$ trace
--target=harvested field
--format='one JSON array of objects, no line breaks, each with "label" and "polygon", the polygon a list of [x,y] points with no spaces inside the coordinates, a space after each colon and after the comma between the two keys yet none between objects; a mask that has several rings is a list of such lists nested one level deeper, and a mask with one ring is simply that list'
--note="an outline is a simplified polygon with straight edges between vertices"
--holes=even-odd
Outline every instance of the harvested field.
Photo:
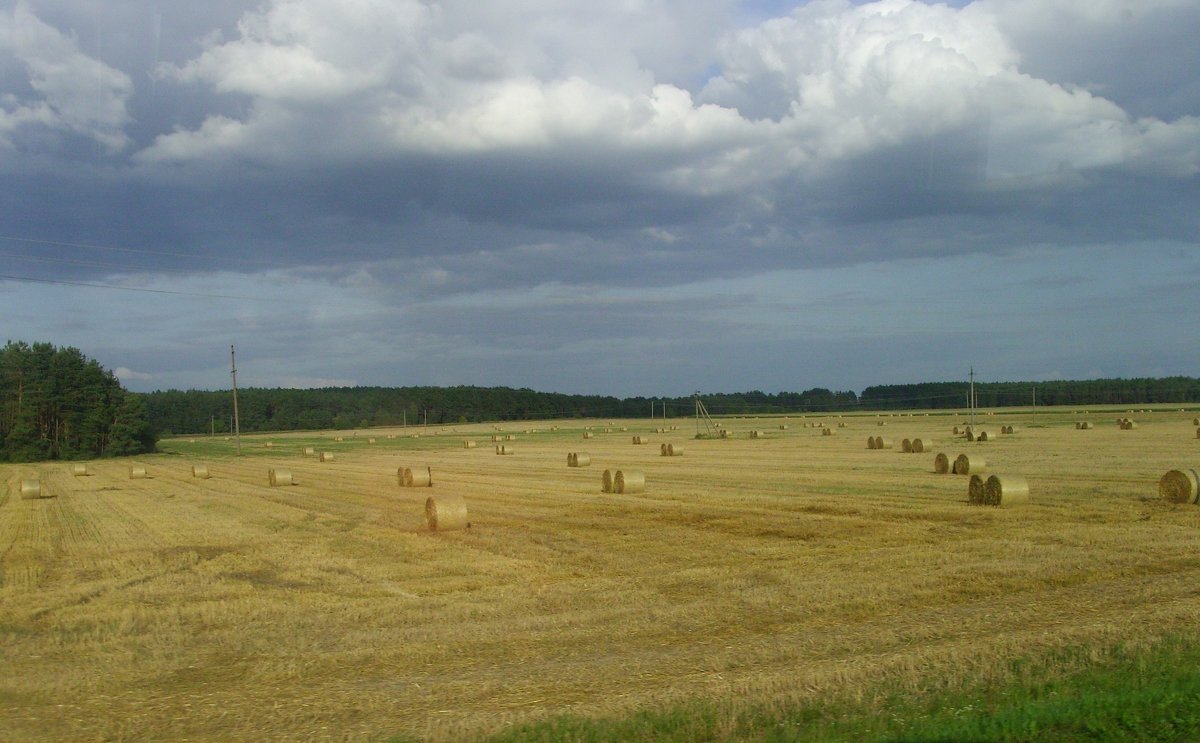
[{"label": "harvested field", "polygon": [[[965,478],[935,475],[928,457],[867,450],[859,436],[824,437],[772,427],[771,437],[749,439],[765,422],[725,420],[730,438],[687,439],[688,457],[674,460],[617,434],[588,441],[592,468],[564,468],[563,457],[578,448],[585,422],[530,423],[517,457],[462,447],[464,438],[487,439],[491,426],[456,426],[453,435],[410,438],[401,428],[331,445],[331,435],[273,434],[274,448],[243,435],[246,456],[234,456],[234,442],[167,440],[162,455],[138,457],[154,477],[130,480],[127,460],[89,461],[90,477],[74,477],[70,463],[0,464],[0,700],[0,740],[385,740],[396,734],[422,740],[459,741],[561,713],[608,717],[688,699],[732,699],[751,705],[856,692],[884,680],[912,689],[1002,672],[1014,657],[1050,657],[1061,648],[1142,641],[1193,630],[1200,615],[1200,506],[1159,496],[1162,473],[1198,466],[1192,414],[1142,416],[1136,436],[1106,425],[1079,436],[1070,412],[1039,411],[1037,417],[996,415],[1022,432],[961,450],[986,453],[989,474],[1024,476],[1034,497],[1017,509],[971,507]],[[425,502],[468,504],[470,528],[430,530]],[[601,470],[642,472],[650,486],[635,495],[599,492]],[[435,488],[397,488],[397,463],[425,462],[438,473]],[[905,423],[910,435],[945,438],[954,418],[934,415]],[[35,478],[52,498],[20,499],[21,481]],[[267,469],[290,470],[297,485],[271,488]],[[337,450],[334,462],[301,456],[305,447]],[[191,476],[197,461],[209,464],[209,479]],[[682,440],[695,426],[680,419]]]}]

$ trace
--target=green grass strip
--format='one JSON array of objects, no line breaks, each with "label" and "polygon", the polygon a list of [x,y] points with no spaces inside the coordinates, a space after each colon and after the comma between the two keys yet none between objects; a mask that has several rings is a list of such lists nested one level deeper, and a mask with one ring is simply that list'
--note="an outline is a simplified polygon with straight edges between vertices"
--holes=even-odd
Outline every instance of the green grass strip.
[{"label": "green grass strip", "polygon": [[594,719],[568,715],[519,726],[485,739],[489,743],[584,743],[734,741],[781,743],[788,741],[888,743],[943,743],[1047,741],[1071,743],[1085,741],[1200,741],[1200,637],[1174,637],[1146,650],[1111,648],[1102,662],[1089,662],[1090,649],[1078,648],[1039,658],[1015,659],[1009,664],[1008,680],[998,683],[969,683],[961,687],[915,695],[881,688],[872,703],[858,704],[836,699],[806,703],[785,703],[736,711],[729,702],[697,701],[662,710],[643,711],[618,719]]}]

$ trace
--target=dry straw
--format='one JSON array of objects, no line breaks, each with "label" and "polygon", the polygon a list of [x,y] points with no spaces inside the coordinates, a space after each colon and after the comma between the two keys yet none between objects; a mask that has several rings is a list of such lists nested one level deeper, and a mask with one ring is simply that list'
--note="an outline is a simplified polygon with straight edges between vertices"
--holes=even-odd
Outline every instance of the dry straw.
[{"label": "dry straw", "polygon": [[42,493],[39,479],[22,479],[20,486],[20,497],[25,500],[41,498]]},{"label": "dry straw", "polygon": [[1028,482],[1024,477],[1009,475],[990,475],[984,485],[984,505],[1007,507],[1030,503],[1030,492]]},{"label": "dry straw", "polygon": [[210,475],[209,468],[205,465],[192,465],[192,474],[193,478],[204,479],[209,479]]},{"label": "dry straw", "polygon": [[887,425],[887,421],[877,421],[877,426],[878,426],[882,427]]},{"label": "dry straw", "polygon": [[1138,428],[1138,424],[1132,420],[1125,420],[1121,425],[1121,430],[1132,430]]},{"label": "dry straw", "polygon": [[1093,424],[1088,421],[1081,421],[1076,423],[1076,430],[1089,430],[1093,429]]},{"label": "dry straw", "polygon": [[322,452],[319,456],[319,462],[330,462],[334,461],[334,452]]},{"label": "dry straw", "polygon": [[835,434],[835,429],[827,427],[822,429],[822,436],[831,436]]},{"label": "dry straw", "polygon": [[591,462],[591,458],[589,454],[578,452],[572,452],[567,455],[567,466],[576,468],[590,466]]},{"label": "dry straw", "polygon": [[1159,493],[1162,498],[1173,503],[1196,503],[1200,497],[1200,476],[1195,469],[1183,469],[1181,470],[1170,470],[1161,477],[1159,483]]},{"label": "dry straw", "polygon": [[751,430],[749,433],[749,437],[752,439],[756,439],[761,437],[761,432],[758,430]]},{"label": "dry straw", "polygon": [[1200,439],[1200,428],[1198,428],[1196,432],[1196,438]]},{"label": "dry straw", "polygon": [[838,425],[839,428],[845,428],[849,425],[845,422],[839,422]]},{"label": "dry straw", "polygon": [[589,439],[593,438],[594,434],[588,431],[583,432],[583,438],[585,439]]},{"label": "dry straw", "polygon": [[885,438],[881,436],[875,436],[875,448],[880,450],[893,448],[893,441],[889,438]]},{"label": "dry straw", "polygon": [[303,451],[303,455],[307,457],[311,457],[315,456],[315,447],[305,447]]},{"label": "dry straw", "polygon": [[425,504],[425,512],[428,528],[432,531],[440,531],[464,529],[470,528],[467,506],[462,496],[458,495],[439,495],[427,497]]},{"label": "dry straw", "polygon": [[131,466],[129,469],[129,475],[130,479],[146,479],[148,476],[146,468],[143,466]]},{"label": "dry straw", "polygon": [[402,487],[432,487],[432,481],[431,468],[427,466],[414,468],[402,467],[397,469],[398,484]]},{"label": "dry straw", "polygon": [[983,505],[985,501],[984,486],[984,480],[979,474],[970,475],[968,486],[968,502],[973,505]]},{"label": "dry straw", "polygon": [[912,441],[908,438],[903,438],[901,444],[901,448],[903,453],[912,453],[913,450],[912,445]]},{"label": "dry straw", "polygon": [[602,492],[606,493],[610,493],[614,492],[613,487],[613,471],[609,469],[605,469],[602,475]]},{"label": "dry straw", "polygon": [[946,474],[950,472],[951,467],[951,463],[948,456],[944,453],[938,453],[934,459],[934,472],[938,474]]},{"label": "dry straw", "polygon": [[639,471],[634,471],[618,470],[615,474],[613,484],[614,492],[620,494],[643,493],[645,489],[645,474]]},{"label": "dry straw", "polygon": [[72,467],[72,474],[77,477],[82,476],[87,476],[90,474],[88,470],[88,464],[74,464]]},{"label": "dry straw", "polygon": [[1200,418],[1193,418],[1192,423],[1192,425],[1196,426],[1200,426]]},{"label": "dry straw", "polygon": [[953,467],[954,474],[963,475],[968,475],[980,472],[986,469],[986,462],[983,458],[976,456],[970,456],[966,454],[960,454],[955,460]]},{"label": "dry straw", "polygon": [[670,457],[683,456],[684,452],[684,447],[672,443],[664,444],[665,449],[662,455]]},{"label": "dry straw", "polygon": [[932,443],[930,439],[914,438],[911,443],[913,453],[924,453],[931,450]]},{"label": "dry straw", "polygon": [[1011,424],[1007,426],[1001,426],[1001,434],[1015,434],[1019,429]]},{"label": "dry straw", "polygon": [[472,440],[463,440],[463,448],[468,449],[477,448],[477,443]]},{"label": "dry straw", "polygon": [[494,452],[498,455],[510,455],[514,454],[514,448],[506,445],[497,445]]},{"label": "dry straw", "polygon": [[502,435],[495,434],[491,436],[491,442],[495,443],[503,441],[504,439]]},{"label": "dry straw", "polygon": [[789,426],[786,424],[782,424],[778,426],[779,431],[780,430],[788,430]]},{"label": "dry straw", "polygon": [[368,444],[372,444],[376,443],[376,439],[372,437],[368,438],[367,442]]},{"label": "dry straw", "polygon": [[268,478],[270,486],[275,486],[296,485],[295,480],[290,470],[286,469],[279,469],[273,468],[268,470]]},{"label": "dry straw", "polygon": [[877,448],[876,444],[875,437],[871,436],[868,436],[867,441],[867,449],[873,450]]},{"label": "dry straw", "polygon": [[632,443],[635,445],[641,445],[647,442],[643,438],[643,437],[635,435],[636,436],[632,436]]},{"label": "dry straw", "polygon": [[986,430],[982,430],[976,435],[975,440],[979,442],[983,442],[994,441],[997,435]]}]

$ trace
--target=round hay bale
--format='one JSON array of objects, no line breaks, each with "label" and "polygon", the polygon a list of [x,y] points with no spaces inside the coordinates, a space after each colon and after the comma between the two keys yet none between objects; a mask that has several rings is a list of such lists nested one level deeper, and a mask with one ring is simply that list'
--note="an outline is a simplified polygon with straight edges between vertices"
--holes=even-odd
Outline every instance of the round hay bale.
[{"label": "round hay bale", "polygon": [[911,443],[913,453],[925,453],[932,450],[932,440],[925,438],[914,438]]},{"label": "round hay bale", "polygon": [[209,468],[205,465],[192,465],[192,474],[193,478],[204,479],[209,479],[210,475]]},{"label": "round hay bale", "polygon": [[751,430],[749,433],[749,437],[752,439],[760,438],[761,432],[757,430]]},{"label": "round hay bale", "polygon": [[22,479],[20,486],[20,497],[24,500],[40,498],[42,495],[40,481],[37,479]]},{"label": "round hay bale", "polygon": [[977,433],[975,439],[977,442],[981,442],[996,441],[996,434],[985,430],[983,430]]},{"label": "round hay bale", "polygon": [[878,426],[882,427],[887,425],[887,421],[877,421],[877,426]]},{"label": "round hay bale", "polygon": [[833,436],[835,433],[835,429],[827,427],[822,429],[822,436]]},{"label": "round hay bale", "polygon": [[635,445],[641,445],[645,443],[642,437],[636,435],[632,437],[632,443]]},{"label": "round hay bale", "polygon": [[727,429],[722,429],[718,431],[718,438],[725,439],[729,438],[729,433]]},{"label": "round hay bale", "polygon": [[307,457],[312,457],[316,455],[314,447],[305,447],[303,451],[303,455]]},{"label": "round hay bale", "polygon": [[955,435],[961,435],[963,432],[960,426],[954,426],[951,432]]},{"label": "round hay bale", "polygon": [[376,439],[373,437],[371,437],[367,439],[367,444],[372,444],[376,443]]},{"label": "round hay bale", "polygon": [[1196,438],[1200,439],[1200,428],[1198,428],[1196,432]]},{"label": "round hay bale", "polygon": [[495,449],[497,455],[510,455],[514,454],[514,448],[506,445],[498,445]]},{"label": "round hay bale", "polygon": [[989,476],[984,485],[984,501],[985,505],[1001,507],[1009,507],[1030,502],[1030,493],[1028,483],[1024,477],[1009,475],[994,475]]},{"label": "round hay bale", "polygon": [[985,501],[984,480],[980,475],[976,474],[970,476],[968,487],[968,502],[973,505],[983,505]]},{"label": "round hay bale", "polygon": [[960,475],[967,475],[980,472],[986,469],[986,461],[981,457],[964,454],[960,454],[955,460],[953,467],[953,473]]},{"label": "round hay bale", "polygon": [[660,446],[660,456],[669,456],[668,451],[668,444],[662,443]]},{"label": "round hay bale", "polygon": [[[786,424],[782,424],[778,426],[779,431],[780,430],[788,430],[789,426]],[[672,429],[673,429],[677,428],[673,426]]]},{"label": "round hay bale", "polygon": [[912,453],[912,441],[908,438],[904,438],[901,443],[901,448],[903,453]]},{"label": "round hay bale", "polygon": [[471,449],[477,447],[477,443],[472,440],[464,440],[463,445],[464,449]]},{"label": "round hay bale", "polygon": [[586,431],[585,431],[582,436],[585,439],[589,439],[593,438],[594,434],[590,432]]},{"label": "round hay bale", "polygon": [[874,436],[868,436],[867,441],[867,448],[871,450],[876,449],[876,441]]},{"label": "round hay bale", "polygon": [[964,438],[969,442],[976,442],[976,437],[973,431],[969,429],[965,430]]},{"label": "round hay bale", "polygon": [[505,438],[506,441],[515,441],[516,439],[516,435],[514,434],[507,434]]},{"label": "round hay bale", "polygon": [[[89,476],[88,465],[86,464],[74,464],[72,467],[72,474],[77,477],[82,476]],[[1198,432],[1198,438],[1200,438],[1200,432]]]},{"label": "round hay bale", "polygon": [[621,494],[642,493],[645,489],[645,474],[639,471],[634,471],[618,470],[615,475],[613,484],[614,492]]},{"label": "round hay bale", "polygon": [[845,422],[839,422],[838,425],[839,428],[845,428],[849,425]]},{"label": "round hay bale", "polygon": [[669,443],[667,446],[667,455],[672,457],[679,456],[683,456],[684,452],[684,448],[679,445]]},{"label": "round hay bale", "polygon": [[334,461],[334,452],[321,452],[319,456],[319,462],[330,462]]},{"label": "round hay bale", "polygon": [[1121,425],[1122,430],[1133,430],[1138,428],[1138,424],[1132,420],[1127,420]]},{"label": "round hay bale", "polygon": [[875,436],[876,449],[892,449],[894,445],[892,439],[879,436]]},{"label": "round hay bale", "polygon": [[402,467],[397,469],[398,482],[401,487],[431,487],[432,483],[431,468],[427,466],[414,468]]},{"label": "round hay bale", "polygon": [[937,453],[934,459],[934,472],[937,474],[946,474],[950,472],[951,468],[951,463],[948,456],[944,453]]},{"label": "round hay bale", "polygon": [[145,479],[149,477],[145,466],[135,465],[129,467],[129,475],[130,479]]},{"label": "round hay bale", "polygon": [[1200,417],[1196,418],[1193,418],[1192,425],[1196,426],[1200,426]]},{"label": "round hay bale", "polygon": [[568,454],[568,467],[583,467],[590,466],[591,462],[590,455],[580,452],[573,452]]},{"label": "round hay bale", "polygon": [[500,442],[504,440],[502,435],[495,434],[491,436],[491,442],[494,443]]},{"label": "round hay bale", "polygon": [[272,486],[281,486],[296,485],[293,475],[289,469],[271,468],[268,473],[269,484]]},{"label": "round hay bale", "polygon": [[602,475],[602,492],[607,493],[613,493],[613,471],[609,469],[605,469]]},{"label": "round hay bale", "polygon": [[1170,470],[1161,477],[1159,483],[1159,493],[1162,498],[1173,503],[1197,503],[1200,498],[1200,476],[1195,469],[1183,469],[1181,470]]},{"label": "round hay bale", "polygon": [[463,529],[469,529],[470,525],[467,506],[462,496],[458,495],[439,495],[427,497],[425,504],[425,511],[428,528],[432,531],[443,531]]},{"label": "round hay bale", "polygon": [[335,442],[341,442],[344,440],[342,436],[335,436],[334,439]]}]

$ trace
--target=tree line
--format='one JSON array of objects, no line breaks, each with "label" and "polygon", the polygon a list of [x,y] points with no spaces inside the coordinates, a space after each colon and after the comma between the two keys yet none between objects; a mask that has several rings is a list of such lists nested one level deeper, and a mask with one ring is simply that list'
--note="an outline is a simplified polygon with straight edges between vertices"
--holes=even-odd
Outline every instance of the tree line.
[{"label": "tree line", "polygon": [[[361,428],[387,426],[585,418],[683,417],[694,414],[694,397],[619,397],[538,392],[527,388],[457,386],[453,387],[369,387],[302,389],[252,388],[239,390],[239,424],[243,432]],[[700,395],[705,407],[714,415],[852,412],[859,410],[967,409],[970,386],[966,381],[870,386],[861,393],[814,388],[803,392],[766,393],[759,391]],[[1076,381],[975,383],[975,394],[978,407],[1182,403],[1200,400],[1200,379],[1185,377],[1153,379],[1105,379]],[[161,435],[232,432],[232,401],[230,391],[167,390],[143,394],[152,428]]]},{"label": "tree line", "polygon": [[50,459],[76,459],[131,455],[155,450],[155,439],[150,426],[144,398],[126,392],[112,373],[74,348],[57,348],[49,343],[9,342],[0,351],[0,461],[23,462]]}]

